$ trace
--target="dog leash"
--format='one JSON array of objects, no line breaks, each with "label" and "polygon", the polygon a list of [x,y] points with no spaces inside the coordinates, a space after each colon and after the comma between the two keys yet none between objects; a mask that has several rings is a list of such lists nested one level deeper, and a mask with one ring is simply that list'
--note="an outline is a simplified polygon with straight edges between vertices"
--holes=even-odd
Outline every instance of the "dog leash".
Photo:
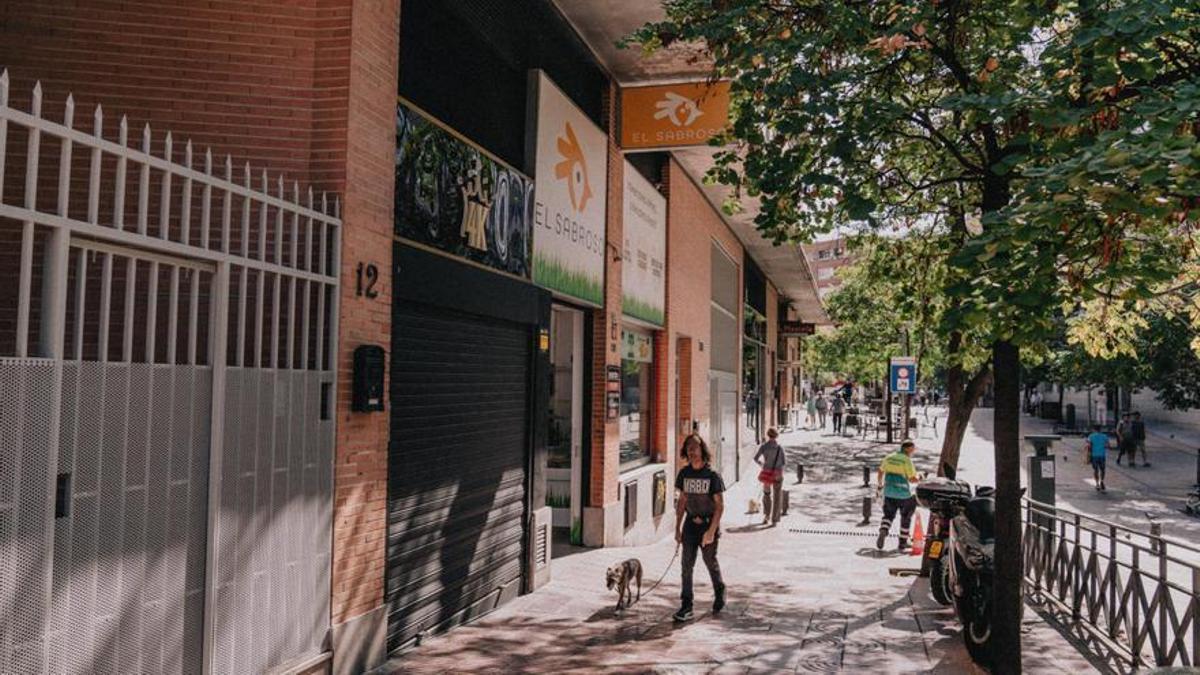
[{"label": "dog leash", "polygon": [[662,575],[643,595],[648,595],[655,590],[672,568],[673,564],[677,557],[680,549],[680,544],[678,541],[676,544],[675,550]]}]

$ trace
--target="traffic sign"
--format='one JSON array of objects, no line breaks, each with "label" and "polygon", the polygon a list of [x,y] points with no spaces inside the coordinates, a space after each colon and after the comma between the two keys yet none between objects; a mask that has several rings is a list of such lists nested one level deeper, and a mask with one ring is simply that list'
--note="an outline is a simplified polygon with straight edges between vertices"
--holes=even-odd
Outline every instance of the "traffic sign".
[{"label": "traffic sign", "polygon": [[904,356],[891,358],[889,383],[891,391],[896,394],[916,394],[916,387],[917,375],[915,357]]}]

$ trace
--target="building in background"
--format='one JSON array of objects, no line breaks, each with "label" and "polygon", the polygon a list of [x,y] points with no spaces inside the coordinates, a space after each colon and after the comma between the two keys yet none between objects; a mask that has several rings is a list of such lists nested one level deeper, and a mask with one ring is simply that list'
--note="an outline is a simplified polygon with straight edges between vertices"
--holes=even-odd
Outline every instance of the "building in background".
[{"label": "building in background", "polygon": [[839,236],[837,238],[803,245],[804,254],[814,275],[819,294],[822,299],[843,283],[836,270],[853,263],[855,258],[848,248],[846,238]]}]

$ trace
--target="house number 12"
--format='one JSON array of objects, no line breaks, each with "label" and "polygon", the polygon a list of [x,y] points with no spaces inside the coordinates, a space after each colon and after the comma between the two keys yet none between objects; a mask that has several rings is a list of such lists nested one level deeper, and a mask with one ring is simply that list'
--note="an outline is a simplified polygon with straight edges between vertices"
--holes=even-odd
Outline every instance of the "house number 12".
[{"label": "house number 12", "polygon": [[364,296],[369,299],[375,299],[378,295],[378,291],[375,286],[379,278],[379,273],[376,265],[369,263],[365,264],[361,262],[357,264],[356,283],[356,296]]}]

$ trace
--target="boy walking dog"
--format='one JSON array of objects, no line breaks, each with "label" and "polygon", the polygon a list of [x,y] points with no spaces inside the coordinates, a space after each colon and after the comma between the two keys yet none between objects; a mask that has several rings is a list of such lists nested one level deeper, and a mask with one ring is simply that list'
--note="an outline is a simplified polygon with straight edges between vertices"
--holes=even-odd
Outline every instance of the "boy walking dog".
[{"label": "boy walking dog", "polygon": [[723,513],[723,495],[725,488],[722,477],[710,467],[711,457],[708,447],[698,434],[692,433],[684,442],[682,452],[688,463],[680,469],[675,482],[677,495],[675,532],[677,543],[682,544],[681,577],[681,608],[672,616],[677,623],[693,619],[693,571],[699,551],[709,572],[714,591],[713,612],[718,613],[725,605],[725,589],[717,556],[721,517]]}]

